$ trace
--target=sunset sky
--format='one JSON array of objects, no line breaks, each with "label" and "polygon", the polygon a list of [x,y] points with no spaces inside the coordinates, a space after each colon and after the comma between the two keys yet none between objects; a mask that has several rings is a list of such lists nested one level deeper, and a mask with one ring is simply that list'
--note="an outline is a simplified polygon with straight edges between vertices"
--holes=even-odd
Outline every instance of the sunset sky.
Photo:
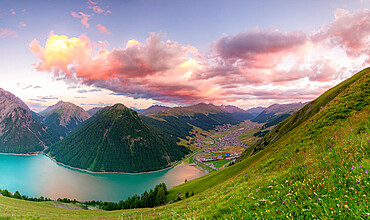
[{"label": "sunset sky", "polygon": [[153,104],[172,106],[187,105],[203,102],[218,104],[234,105],[245,109],[257,106],[267,106],[274,103],[304,102],[312,100],[334,85],[370,65],[370,0],[331,1],[272,1],[242,0],[238,1],[210,0],[179,1],[175,0],[146,0],[87,1],[73,0],[69,1],[53,0],[0,0],[0,87],[18,96],[37,112],[61,100],[72,102],[86,109],[113,104],[119,102],[129,107],[146,108]]}]

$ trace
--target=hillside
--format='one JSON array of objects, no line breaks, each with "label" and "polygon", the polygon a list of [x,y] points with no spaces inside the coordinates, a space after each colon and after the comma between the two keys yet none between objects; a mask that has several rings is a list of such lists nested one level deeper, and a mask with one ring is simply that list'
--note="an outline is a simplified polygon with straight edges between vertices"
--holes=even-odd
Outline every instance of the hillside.
[{"label": "hillside", "polygon": [[40,151],[55,142],[57,137],[53,131],[35,120],[33,116],[37,116],[37,114],[31,111],[24,102],[10,92],[0,89],[0,152],[7,153],[28,153]]},{"label": "hillside", "polygon": [[59,101],[57,104],[50,106],[39,114],[44,117],[43,119],[43,123],[57,132],[60,138],[64,138],[75,129],[84,121],[91,117],[85,110],[80,107],[68,102]]},{"label": "hillside", "polygon": [[305,105],[308,103],[304,103],[298,102],[299,103],[281,104],[274,104],[265,109],[256,117],[251,120],[251,121],[261,123],[267,123],[272,122],[276,120],[277,121],[273,124],[277,124],[292,115]]},{"label": "hillside", "polygon": [[188,153],[188,149],[177,145],[174,138],[159,132],[153,128],[148,126],[141,121],[137,113],[121,104],[117,104],[111,107],[106,107],[100,111],[87,121],[83,125],[70,135],[47,150],[46,153],[58,161],[74,167],[86,169],[93,171],[120,172],[139,172],[155,170],[167,167],[176,161],[181,159]]},{"label": "hillside", "polygon": [[209,130],[214,129],[214,127],[218,125],[229,124],[236,124],[241,122],[242,120],[236,117],[232,114],[225,110],[215,105],[201,103],[196,105],[185,107],[176,107],[154,114],[147,116],[140,116],[143,121],[148,124],[155,127],[159,128],[168,133],[176,137],[179,137],[185,139],[190,133],[195,126],[204,130]]},{"label": "hillside", "polygon": [[140,113],[140,114],[145,115],[149,115],[153,114],[166,110],[170,109],[170,107],[158,105],[154,105],[152,106],[151,106],[145,110],[141,112]]}]

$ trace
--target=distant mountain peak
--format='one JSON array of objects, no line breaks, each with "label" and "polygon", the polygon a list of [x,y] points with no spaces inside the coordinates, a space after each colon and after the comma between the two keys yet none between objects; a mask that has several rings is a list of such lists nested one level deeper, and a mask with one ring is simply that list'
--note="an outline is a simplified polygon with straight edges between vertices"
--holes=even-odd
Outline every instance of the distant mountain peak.
[{"label": "distant mountain peak", "polygon": [[246,111],[236,106],[230,105],[220,105],[220,109],[221,108],[225,110],[230,113],[246,113]]},{"label": "distant mountain peak", "polygon": [[140,113],[143,115],[149,115],[164,111],[170,109],[170,107],[159,105],[153,105],[151,106],[145,110]]},{"label": "distant mountain peak", "polygon": [[94,107],[92,108],[87,111],[90,116],[93,116],[94,115],[102,109],[104,108],[102,107]]},{"label": "distant mountain peak", "polygon": [[69,102],[65,102],[61,100],[55,104],[46,108],[44,111],[40,112],[40,115],[44,116],[44,122],[47,126],[51,127],[58,132],[61,137],[64,137],[77,127],[81,123],[91,117],[89,113],[88,113],[82,108],[74,104]]},{"label": "distant mountain peak", "polygon": [[108,108],[120,110],[128,109],[124,104],[120,103],[117,103],[112,106]]},{"label": "distant mountain peak", "polygon": [[286,118],[293,114],[303,107],[303,106],[308,103],[296,102],[298,103],[278,104],[273,104],[268,107],[261,112],[258,116],[253,119],[252,120],[252,121],[262,123],[266,123],[274,121],[276,119],[280,118],[279,120],[285,119]]}]

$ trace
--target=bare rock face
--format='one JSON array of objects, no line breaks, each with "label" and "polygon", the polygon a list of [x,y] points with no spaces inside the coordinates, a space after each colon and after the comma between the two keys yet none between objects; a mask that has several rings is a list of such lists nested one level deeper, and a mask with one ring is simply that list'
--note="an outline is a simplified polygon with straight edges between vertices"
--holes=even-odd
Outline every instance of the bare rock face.
[{"label": "bare rock face", "polygon": [[11,93],[0,88],[0,152],[11,153],[27,153],[41,151],[56,141],[55,137],[49,129],[33,118],[33,113],[23,101]]},{"label": "bare rock face", "polygon": [[57,104],[50,106],[39,114],[44,117],[43,122],[48,126],[52,128],[58,132],[61,137],[65,137],[71,132],[80,124],[86,120],[90,118],[90,114],[80,107],[71,103],[67,102],[59,101]]}]

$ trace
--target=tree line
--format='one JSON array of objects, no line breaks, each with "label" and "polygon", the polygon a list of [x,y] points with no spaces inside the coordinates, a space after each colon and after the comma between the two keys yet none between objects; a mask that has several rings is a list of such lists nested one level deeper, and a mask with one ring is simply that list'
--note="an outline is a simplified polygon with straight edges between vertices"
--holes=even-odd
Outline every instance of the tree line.
[{"label": "tree line", "polygon": [[[55,201],[66,203],[72,203],[76,204],[77,203],[93,206],[97,206],[101,209],[106,210],[119,210],[123,209],[144,208],[150,208],[158,206],[165,204],[165,197],[168,193],[166,183],[161,183],[156,185],[154,189],[150,189],[150,192],[146,191],[142,194],[140,196],[136,194],[132,197],[128,197],[126,200],[122,200],[117,203],[113,202],[93,201],[88,201],[80,202],[75,199],[73,200],[66,198],[59,198]],[[54,201],[49,198],[41,196],[39,198],[33,197],[29,197],[25,195],[21,195],[19,191],[17,191],[14,193],[9,192],[7,189],[1,190],[0,188],[0,194],[4,196],[12,198],[38,202],[45,201]]]},{"label": "tree line", "polygon": [[[156,184],[155,188],[145,192],[140,195],[135,194],[134,196],[130,197],[129,196],[126,200],[122,200],[117,203],[113,202],[94,201],[85,201],[81,202],[74,199],[73,200],[66,198],[59,198],[55,201],[66,203],[71,203],[75,204],[78,203],[86,206],[95,206],[99,208],[107,211],[114,210],[131,209],[138,208],[151,208],[165,204],[165,198],[168,193],[166,183],[161,183],[157,185]],[[29,197],[25,195],[21,195],[18,190],[14,193],[9,192],[7,189],[1,190],[0,188],[0,194],[4,196],[12,198],[38,202],[45,201],[54,201],[49,198],[41,196],[39,198],[33,197]],[[187,192],[182,196],[178,195],[176,199],[172,202],[176,202],[194,195],[193,191]]]},{"label": "tree line", "polygon": [[154,189],[150,189],[150,192],[146,191],[140,195],[135,194],[134,196],[130,197],[129,196],[126,200],[122,200],[117,203],[113,202],[92,201],[88,201],[81,203],[83,204],[95,206],[100,206],[98,207],[104,210],[119,210],[123,209],[146,208],[150,208],[162,205],[165,203],[165,197],[167,194],[167,188],[165,183],[161,183],[157,185],[156,185]]},{"label": "tree line", "polygon": [[1,190],[0,188],[0,194],[7,197],[19,199],[31,201],[41,202],[42,201],[53,201],[49,198],[41,196],[37,198],[38,197],[29,197],[25,195],[21,195],[19,191],[17,191],[14,193],[9,192],[7,189]]}]

